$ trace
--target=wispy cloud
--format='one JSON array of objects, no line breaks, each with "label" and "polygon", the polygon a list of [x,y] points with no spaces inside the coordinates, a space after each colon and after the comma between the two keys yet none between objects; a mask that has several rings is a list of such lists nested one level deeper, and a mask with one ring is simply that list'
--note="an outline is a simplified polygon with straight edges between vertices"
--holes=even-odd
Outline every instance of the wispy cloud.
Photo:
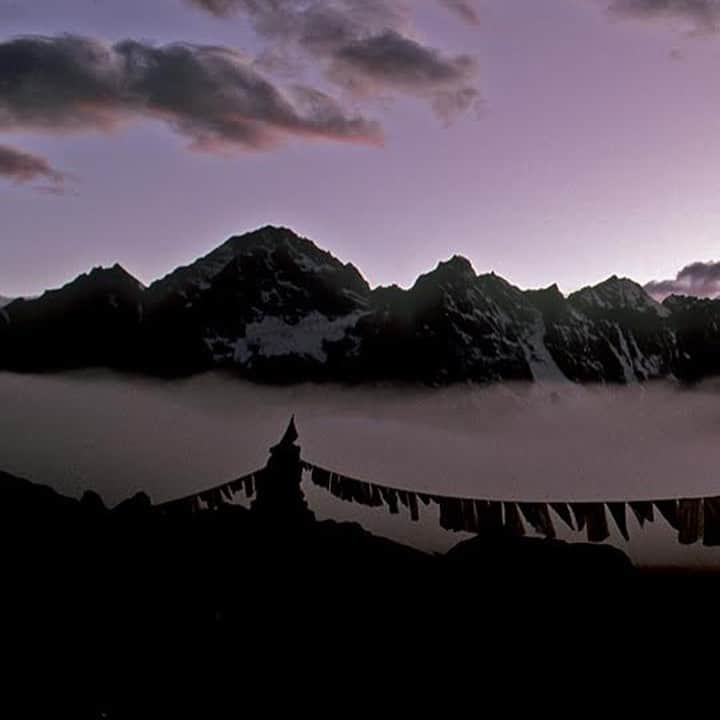
[{"label": "wispy cloud", "polygon": [[610,4],[608,9],[611,14],[623,18],[642,20],[683,20],[689,22],[699,32],[717,32],[720,28],[720,2],[716,0],[614,0]]},{"label": "wispy cloud", "polygon": [[349,43],[337,49],[329,69],[329,77],[361,96],[387,89],[429,98],[437,112],[446,118],[469,109],[479,98],[479,92],[471,83],[476,71],[476,65],[473,59],[467,56],[447,58],[411,39],[391,30],[378,35]]},{"label": "wispy cloud", "polygon": [[458,15],[462,19],[469,24],[478,25],[480,21],[479,14],[473,3],[466,0],[439,0],[440,3]]},{"label": "wispy cloud", "polygon": [[62,193],[64,189],[65,176],[59,171],[53,168],[46,159],[6,145],[0,145],[0,176],[16,184],[24,184],[40,180],[50,183],[38,189],[57,193]]},{"label": "wispy cloud", "polygon": [[[254,0],[187,0],[190,4],[222,18],[240,14],[248,19],[256,33],[266,41],[265,57],[294,51],[305,60],[309,59],[321,69],[329,81],[352,93],[355,97],[409,95],[425,99],[444,119],[467,110],[478,102],[480,95],[477,85],[478,66],[475,58],[465,54],[449,54],[421,40],[413,30],[411,6],[404,2],[384,0],[269,0],[265,2]],[[468,0],[439,0],[441,4],[457,13],[467,22],[477,22],[478,16]]]}]

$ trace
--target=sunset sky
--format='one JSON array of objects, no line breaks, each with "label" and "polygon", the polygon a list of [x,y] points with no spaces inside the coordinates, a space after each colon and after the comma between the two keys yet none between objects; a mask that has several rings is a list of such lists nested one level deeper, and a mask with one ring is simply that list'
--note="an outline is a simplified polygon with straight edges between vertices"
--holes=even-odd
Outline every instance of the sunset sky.
[{"label": "sunset sky", "polygon": [[[479,273],[493,270],[523,288],[557,284],[567,292],[617,273],[643,282],[672,278],[689,263],[720,260],[720,81],[720,2],[715,0],[171,0],[0,0],[0,295],[36,294],[95,266],[118,262],[146,283],[210,250],[229,236],[269,223],[288,226],[361,269],[372,284],[408,283],[454,252],[467,256]],[[704,264],[687,271],[708,294],[714,294],[719,266]]]}]

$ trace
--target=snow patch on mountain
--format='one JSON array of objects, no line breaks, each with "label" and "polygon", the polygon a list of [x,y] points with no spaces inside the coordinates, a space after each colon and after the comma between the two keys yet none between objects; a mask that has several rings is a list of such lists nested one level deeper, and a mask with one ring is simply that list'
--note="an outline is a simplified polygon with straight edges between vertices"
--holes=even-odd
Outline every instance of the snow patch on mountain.
[{"label": "snow patch on mountain", "polygon": [[246,365],[256,356],[267,357],[294,356],[310,358],[322,363],[327,361],[326,343],[342,341],[366,312],[357,312],[332,320],[319,312],[312,312],[294,324],[288,323],[282,317],[268,316],[259,321],[247,324],[245,337],[236,341],[234,345],[234,361]]},{"label": "snow patch on mountain", "polygon": [[644,379],[656,378],[662,376],[662,371],[663,365],[661,356],[654,354],[648,356],[643,354],[638,345],[633,333],[629,331],[629,339],[631,347],[637,359],[636,364],[644,374]]},{"label": "snow patch on mountain", "polygon": [[548,349],[544,341],[546,330],[545,325],[540,317],[536,322],[528,334],[521,338],[521,344],[534,381],[566,382],[567,378],[555,361]]},{"label": "snow patch on mountain", "polygon": [[634,364],[627,341],[619,325],[615,322],[614,326],[617,334],[618,344],[618,348],[611,342],[608,343],[611,350],[615,355],[620,363],[623,371],[625,382],[629,384],[637,380],[634,370]]},{"label": "snow patch on mountain", "polygon": [[305,272],[312,273],[320,273],[324,272],[331,273],[336,272],[337,269],[334,265],[327,261],[319,261],[310,257],[306,254],[295,251],[293,254],[293,258],[298,267]]}]

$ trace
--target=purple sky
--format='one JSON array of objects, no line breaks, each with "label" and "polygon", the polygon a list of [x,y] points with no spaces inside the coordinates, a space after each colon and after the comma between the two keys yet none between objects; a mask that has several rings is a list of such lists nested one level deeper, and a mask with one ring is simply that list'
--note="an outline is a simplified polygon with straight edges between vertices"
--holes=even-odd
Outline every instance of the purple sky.
[{"label": "purple sky", "polygon": [[[62,283],[94,265],[122,264],[145,283],[204,253],[231,235],[268,223],[287,225],[359,267],[373,284],[408,283],[451,253],[467,255],[478,272],[493,270],[524,288],[556,283],[567,292],[617,273],[643,282],[671,278],[688,263],[718,259],[716,229],[720,224],[720,134],[718,128],[720,46],[718,2],[707,0],[482,0],[473,4],[439,0],[354,0],[366,13],[352,20],[356,35],[343,45],[338,34],[300,36],[296,20],[281,26],[295,5],[310,5],[310,0],[274,0],[287,11],[272,18],[252,18],[243,10],[220,17],[180,0],[0,0],[0,295],[31,294]],[[15,35],[58,36],[65,33],[81,36],[74,41],[44,40],[43,45],[66,55],[81,43],[106,44],[103,72],[114,74],[128,51],[109,47],[128,38],[156,61],[153,48],[176,42],[221,46],[244,53],[229,60],[246,81],[251,66],[253,83],[240,106],[227,104],[239,77],[226,78],[211,87],[196,83],[189,103],[172,94],[172,66],[157,78],[143,75],[163,105],[150,106],[117,81],[78,101],[79,82],[57,59],[34,74],[17,59],[41,41],[12,45]],[[254,98],[259,80],[271,82],[287,103]],[[297,83],[325,93],[318,110],[305,90],[302,100],[288,89]],[[316,0],[316,7],[344,9],[346,21],[353,0]],[[192,55],[215,64],[221,50]],[[276,64],[251,65],[259,56]],[[248,125],[248,101],[254,114]]]}]

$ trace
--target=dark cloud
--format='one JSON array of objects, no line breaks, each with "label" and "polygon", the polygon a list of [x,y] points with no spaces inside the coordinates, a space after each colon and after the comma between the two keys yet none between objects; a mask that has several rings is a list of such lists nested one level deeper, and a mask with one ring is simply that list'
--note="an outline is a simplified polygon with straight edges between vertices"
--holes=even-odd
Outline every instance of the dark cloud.
[{"label": "dark cloud", "polygon": [[700,32],[717,32],[720,28],[720,2],[716,0],[613,0],[609,7],[609,11],[613,14],[622,17],[641,20],[668,19],[676,19],[688,21]]},{"label": "dark cloud", "polygon": [[461,17],[465,21],[471,24],[477,25],[480,22],[479,15],[472,3],[465,0],[439,0],[440,3]]},{"label": "dark cloud", "polygon": [[[293,50],[319,64],[329,80],[358,96],[408,94],[428,100],[444,118],[466,110],[477,102],[479,93],[476,87],[477,67],[475,60],[467,55],[449,55],[417,39],[413,34],[411,19],[406,4],[387,0],[229,0],[187,0],[192,4],[219,17],[240,13],[248,18],[255,32],[269,43],[262,56],[264,61],[273,64]],[[463,0],[439,0],[470,22],[478,18],[470,4]]]},{"label": "dark cloud", "polygon": [[713,298],[720,297],[720,262],[696,262],[686,266],[676,275],[675,279],[659,281],[652,281],[645,286],[645,290],[656,299],[661,300],[670,295],[674,294]]},{"label": "dark cloud", "polygon": [[62,191],[65,175],[51,167],[47,160],[9,146],[0,145],[0,177],[8,179],[13,183],[20,184],[41,180],[51,183],[44,189],[49,191],[51,189],[56,192]]},{"label": "dark cloud", "polygon": [[436,110],[444,117],[466,110],[479,99],[479,93],[471,84],[476,71],[476,63],[468,56],[446,58],[436,51],[425,46],[394,31],[387,31],[382,34],[349,43],[335,53],[329,72],[332,78],[351,89],[362,94],[388,88],[411,94],[430,97]]},{"label": "dark cloud", "polygon": [[380,142],[380,126],[359,116],[348,116],[336,101],[315,89],[297,87],[285,92],[260,74],[246,58],[224,47],[173,44],[160,47],[129,40],[111,46],[79,36],[43,37],[34,36],[13,39],[0,44],[0,130],[35,129],[53,132],[109,128],[136,118],[153,118],[166,123],[175,131],[189,138],[193,147],[205,150],[229,148],[264,148],[287,136],[305,136],[345,141]]},{"label": "dark cloud", "polygon": [[207,11],[219,17],[225,17],[232,14],[246,5],[252,4],[241,0],[188,0],[189,4]]},{"label": "dark cloud", "polygon": [[[329,19],[333,24],[339,24],[355,33],[399,26],[407,20],[408,14],[405,2],[396,0],[186,0],[189,4],[219,17],[227,17],[240,13],[246,14],[251,20],[256,30],[265,36],[274,36],[281,32],[297,36],[312,33],[310,20],[326,26]],[[325,27],[319,30],[325,32]]]}]

